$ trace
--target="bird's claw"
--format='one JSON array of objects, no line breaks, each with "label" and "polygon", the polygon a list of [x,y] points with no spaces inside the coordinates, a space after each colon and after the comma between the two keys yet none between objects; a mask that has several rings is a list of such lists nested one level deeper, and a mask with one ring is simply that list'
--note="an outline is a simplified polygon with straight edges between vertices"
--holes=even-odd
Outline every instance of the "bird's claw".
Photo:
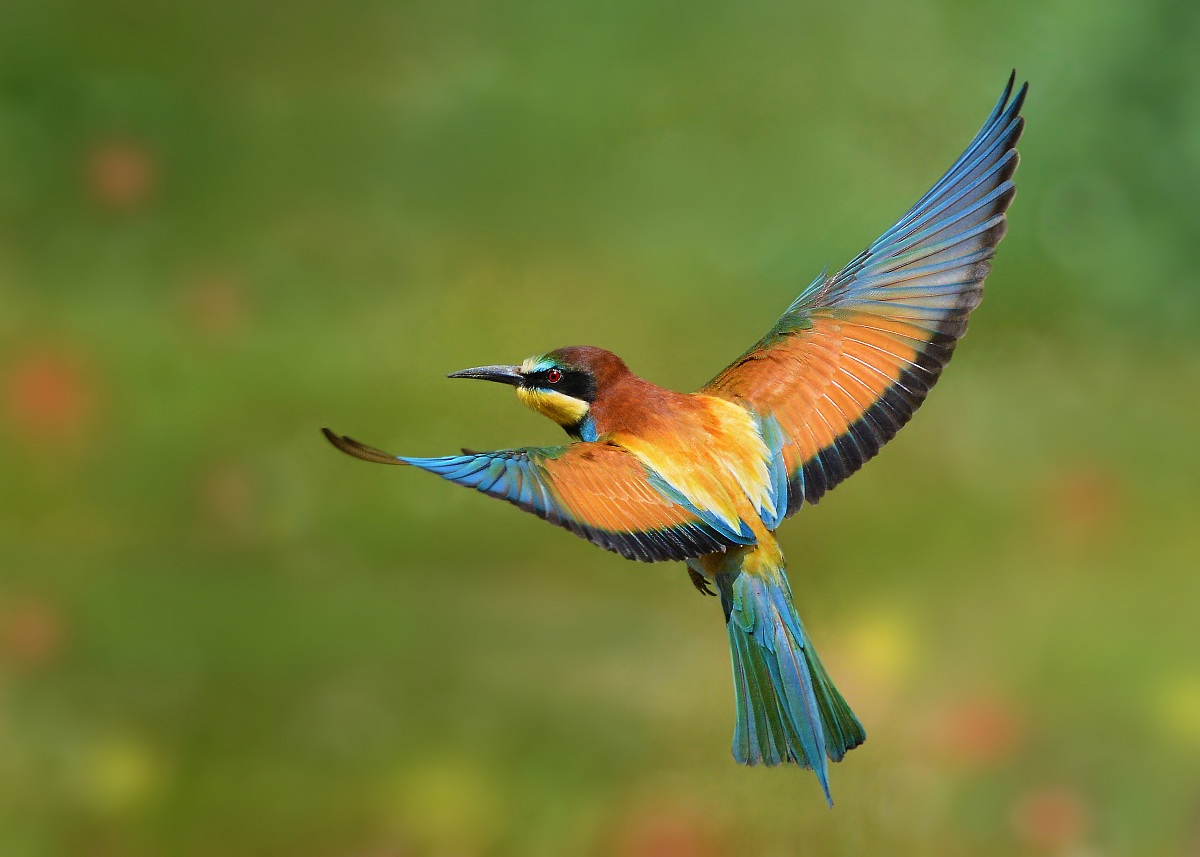
[{"label": "bird's claw", "polygon": [[706,578],[696,570],[689,567],[688,570],[689,577],[692,583],[701,594],[707,596],[716,596],[716,593],[710,589]]}]

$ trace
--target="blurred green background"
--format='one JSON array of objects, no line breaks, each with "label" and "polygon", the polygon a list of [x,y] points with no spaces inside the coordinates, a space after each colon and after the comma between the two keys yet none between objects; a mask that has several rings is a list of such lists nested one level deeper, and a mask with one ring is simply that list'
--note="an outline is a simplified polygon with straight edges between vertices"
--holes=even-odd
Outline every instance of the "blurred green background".
[{"label": "blurred green background", "polygon": [[[7,0],[0,16],[0,855],[400,857],[404,855],[1167,855],[1200,855],[1200,274],[1200,6],[1181,0],[854,3],[717,2],[288,3]],[[728,756],[734,708],[720,609],[691,590],[681,565],[631,565],[507,506],[414,472],[364,466],[335,453],[317,434],[322,424],[409,455],[559,441],[558,429],[495,388],[444,381],[445,372],[579,343],[610,347],[656,382],[693,390],[754,340],[826,262],[838,268],[901,214],[951,163],[984,119],[1012,66],[1032,82],[1017,199],[985,300],[951,369],[913,423],[865,470],[781,531],[807,627],[871,738],[833,770],[834,812],[807,772],[740,769]]]}]

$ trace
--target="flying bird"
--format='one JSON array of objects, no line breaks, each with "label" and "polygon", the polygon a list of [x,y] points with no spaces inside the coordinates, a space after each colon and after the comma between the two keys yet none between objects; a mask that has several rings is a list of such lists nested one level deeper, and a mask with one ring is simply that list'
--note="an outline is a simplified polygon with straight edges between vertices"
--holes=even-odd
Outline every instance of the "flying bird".
[{"label": "flying bird", "polygon": [[794,763],[814,771],[831,806],[828,767],[866,739],[863,727],[828,675],[798,615],[775,532],[785,518],[820,499],[865,463],[908,422],[946,366],[980,298],[1013,196],[1026,83],[1013,97],[1015,72],[982,128],[953,166],[899,221],[835,275],[820,274],[794,301],[764,337],[695,393],[673,392],[634,375],[619,356],[597,347],[565,346],[514,365],[479,366],[449,375],[510,385],[521,403],[558,423],[572,439],[567,445],[430,457],[397,457],[323,428],[326,439],[345,453],[370,462],[414,466],[515,505],[630,560],[683,561],[693,584],[704,594],[719,595],[731,650],[736,713],[732,752],[745,765]]}]

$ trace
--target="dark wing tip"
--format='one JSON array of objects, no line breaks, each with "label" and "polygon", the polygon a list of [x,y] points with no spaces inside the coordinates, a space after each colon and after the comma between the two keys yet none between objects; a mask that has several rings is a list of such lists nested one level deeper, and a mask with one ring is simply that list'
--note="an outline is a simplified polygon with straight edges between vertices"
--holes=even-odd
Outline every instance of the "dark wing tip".
[{"label": "dark wing tip", "polygon": [[1024,81],[1013,101],[1015,107],[1014,112],[1019,112],[1023,107],[1029,88],[1029,81]]},{"label": "dark wing tip", "polygon": [[1016,77],[1016,70],[1015,66],[1011,71],[1004,90],[999,102],[1002,107],[1007,104],[1014,88]]},{"label": "dark wing tip", "polygon": [[321,430],[326,439],[339,450],[353,457],[369,462],[393,465],[401,465],[405,462],[381,450],[363,444],[347,436],[338,435],[324,426]]}]

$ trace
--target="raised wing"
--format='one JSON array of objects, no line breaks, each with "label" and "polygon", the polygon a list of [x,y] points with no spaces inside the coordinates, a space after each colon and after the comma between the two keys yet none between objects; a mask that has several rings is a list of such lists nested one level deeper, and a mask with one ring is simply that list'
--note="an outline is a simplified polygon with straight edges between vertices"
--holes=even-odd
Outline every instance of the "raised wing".
[{"label": "raised wing", "polygon": [[561,447],[507,450],[431,458],[397,457],[324,429],[327,439],[348,455],[379,463],[412,465],[494,497],[498,497],[627,558],[644,561],[682,560],[722,551],[731,546],[753,544],[756,539],[743,522],[737,531],[717,516],[696,508],[677,490],[621,447],[605,442],[583,442]]},{"label": "raised wing", "polygon": [[774,415],[786,437],[783,457],[789,474],[789,516],[805,501],[813,503],[870,459],[910,418],[935,383],[967,326],[968,313],[978,305],[994,251],[1006,230],[1005,212],[1016,193],[1012,177],[1019,159],[1015,146],[1025,124],[1020,114],[1028,84],[1011,99],[1015,73],[990,116],[960,159],[907,214],[835,276],[820,275],[795,301],[767,335],[702,390],[745,403],[758,412]]}]

